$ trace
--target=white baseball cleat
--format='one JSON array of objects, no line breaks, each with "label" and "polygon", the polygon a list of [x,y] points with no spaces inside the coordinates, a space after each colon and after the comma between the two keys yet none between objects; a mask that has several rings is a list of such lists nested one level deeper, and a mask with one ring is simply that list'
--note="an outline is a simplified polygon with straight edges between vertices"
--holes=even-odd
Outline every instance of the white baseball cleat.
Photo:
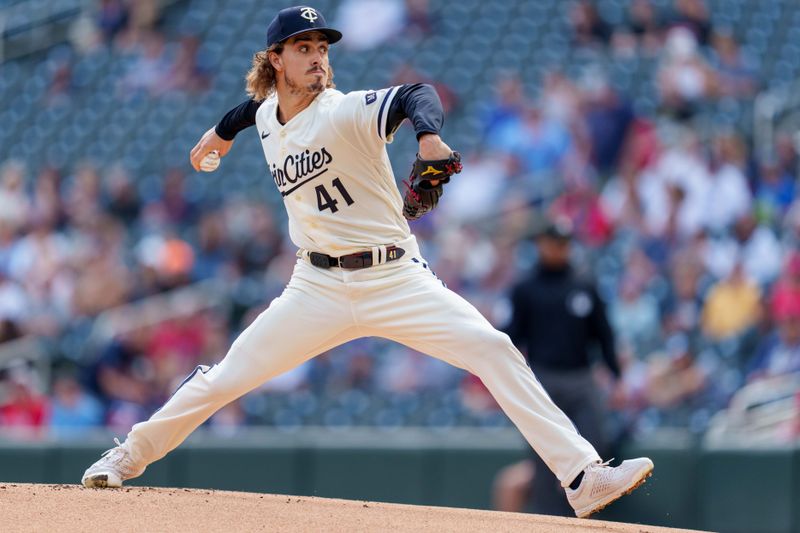
[{"label": "white baseball cleat", "polygon": [[584,476],[576,490],[566,488],[567,499],[575,511],[577,517],[584,518],[602,509],[619,498],[631,492],[643,483],[652,473],[654,466],[653,462],[648,458],[638,458],[624,461],[618,467],[612,467],[607,464],[610,462],[590,464],[584,471]]},{"label": "white baseball cleat", "polygon": [[86,470],[82,478],[82,484],[88,488],[117,488],[122,486],[123,481],[140,476],[144,471],[146,467],[137,467],[126,447],[115,437],[114,441],[117,446],[104,452],[101,458]]}]

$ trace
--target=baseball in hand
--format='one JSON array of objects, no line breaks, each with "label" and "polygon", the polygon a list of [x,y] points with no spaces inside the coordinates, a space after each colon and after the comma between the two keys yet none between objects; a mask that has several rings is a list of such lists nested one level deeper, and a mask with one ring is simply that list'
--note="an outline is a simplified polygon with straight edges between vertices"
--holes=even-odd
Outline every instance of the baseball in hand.
[{"label": "baseball in hand", "polygon": [[214,171],[219,167],[220,163],[220,158],[218,150],[214,150],[206,155],[202,160],[200,164],[200,170],[206,172],[210,172]]}]

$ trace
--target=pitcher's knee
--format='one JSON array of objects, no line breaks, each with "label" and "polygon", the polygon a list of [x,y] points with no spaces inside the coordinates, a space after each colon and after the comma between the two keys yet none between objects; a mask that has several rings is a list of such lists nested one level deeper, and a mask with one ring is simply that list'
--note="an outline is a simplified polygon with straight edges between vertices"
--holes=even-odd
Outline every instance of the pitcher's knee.
[{"label": "pitcher's knee", "polygon": [[508,335],[498,330],[490,330],[482,333],[481,335],[482,343],[490,347],[496,351],[505,351],[510,349],[514,349],[513,343]]},{"label": "pitcher's knee", "polygon": [[230,400],[234,399],[242,394],[242,388],[243,384],[238,380],[231,379],[228,377],[223,375],[221,376],[214,376],[210,379],[208,384],[210,394],[220,400]]},{"label": "pitcher's knee", "polygon": [[507,350],[513,346],[508,335],[497,330],[489,329],[485,329],[463,336],[463,341],[470,350],[486,356],[490,358],[502,351]]},{"label": "pitcher's knee", "polygon": [[236,392],[239,388],[239,382],[220,372],[220,368],[216,365],[211,367],[204,365],[198,365],[193,371],[181,384],[176,391],[176,393],[184,388],[198,391],[202,394],[221,399],[228,397]]},{"label": "pitcher's knee", "polygon": [[476,356],[471,362],[471,366],[477,370],[484,366],[497,366],[503,364],[508,361],[520,361],[524,363],[524,359],[520,353],[514,346],[509,336],[506,334],[497,330],[480,331],[477,337],[473,337],[468,341],[471,348],[477,351]]}]

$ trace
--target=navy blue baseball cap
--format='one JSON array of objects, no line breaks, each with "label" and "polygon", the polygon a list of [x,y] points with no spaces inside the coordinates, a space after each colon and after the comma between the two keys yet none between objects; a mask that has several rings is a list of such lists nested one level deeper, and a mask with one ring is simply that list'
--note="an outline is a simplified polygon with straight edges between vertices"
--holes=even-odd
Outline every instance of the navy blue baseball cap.
[{"label": "navy blue baseball cap", "polygon": [[330,44],[337,42],[342,38],[342,33],[328,26],[321,12],[314,8],[303,6],[295,6],[281,10],[268,26],[267,35],[267,48],[299,34],[312,30],[319,31],[326,35]]},{"label": "navy blue baseball cap", "polygon": [[546,219],[537,234],[538,237],[548,237],[555,240],[562,241],[570,241],[574,236],[574,228],[572,222],[568,218],[560,217],[556,217],[558,218]]}]

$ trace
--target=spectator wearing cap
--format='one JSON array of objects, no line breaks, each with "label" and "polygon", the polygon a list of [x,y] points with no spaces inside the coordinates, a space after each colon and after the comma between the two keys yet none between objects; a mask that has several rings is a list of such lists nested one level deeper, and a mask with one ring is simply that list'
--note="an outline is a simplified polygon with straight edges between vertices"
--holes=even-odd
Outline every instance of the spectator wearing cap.
[{"label": "spectator wearing cap", "polygon": [[716,278],[723,279],[729,276],[734,267],[736,262],[741,262],[745,275],[762,287],[771,284],[780,274],[783,254],[781,245],[773,229],[767,224],[758,222],[753,213],[747,212],[737,219],[732,226],[730,235],[708,240],[708,245],[701,255],[708,271]]},{"label": "spectator wearing cap", "polygon": [[651,53],[660,47],[663,30],[663,22],[651,0],[633,0],[629,6],[628,15],[628,26],[631,33],[635,36],[638,46],[644,49],[646,52]]},{"label": "spectator wearing cap", "polygon": [[691,30],[684,27],[675,27],[668,32],[663,50],[661,62],[656,77],[658,90],[662,103],[662,110],[680,121],[688,120],[697,112],[700,105],[714,94],[717,86],[717,81],[715,73],[703,56],[695,35]]},{"label": "spectator wearing cap", "polygon": [[693,33],[699,44],[705,46],[709,44],[713,29],[709,12],[704,0],[675,0],[673,7],[674,11],[671,23],[672,28],[678,27],[687,29]]},{"label": "spectator wearing cap", "polygon": [[[527,361],[554,401],[574,422],[578,430],[605,456],[609,445],[603,426],[605,416],[599,391],[592,370],[592,348],[599,347],[604,362],[616,379],[620,375],[613,335],[606,316],[605,304],[600,298],[594,282],[576,273],[570,259],[573,228],[569,220],[560,218],[548,222],[536,238],[539,259],[530,276],[515,286],[511,293],[511,319],[507,330],[513,341],[526,355]],[[568,516],[572,514],[559,483],[538,456],[533,455],[528,461],[528,470],[533,470],[531,511],[535,513]],[[510,468],[521,468],[519,463]]]},{"label": "spectator wearing cap", "polygon": [[594,3],[587,0],[580,0],[571,7],[569,14],[569,21],[571,25],[573,33],[573,42],[576,47],[590,47],[602,45],[606,45],[610,40],[612,31],[610,26],[600,15]]}]

